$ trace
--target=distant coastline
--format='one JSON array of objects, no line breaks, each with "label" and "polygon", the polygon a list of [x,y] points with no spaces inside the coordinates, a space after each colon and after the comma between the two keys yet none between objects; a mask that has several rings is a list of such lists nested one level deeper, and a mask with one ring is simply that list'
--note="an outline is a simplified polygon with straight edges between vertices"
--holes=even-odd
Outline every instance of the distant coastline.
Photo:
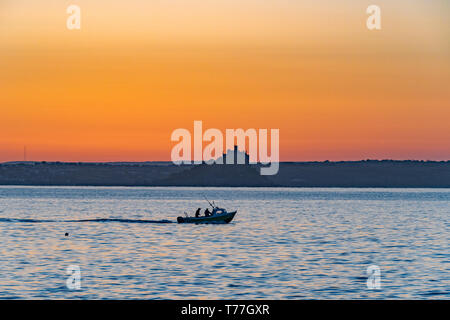
[{"label": "distant coastline", "polygon": [[170,186],[227,187],[375,187],[450,188],[450,161],[386,160],[362,160],[364,161],[314,162],[280,162],[280,169],[278,174],[273,176],[261,176],[258,169],[260,165],[185,165],[177,166],[170,162],[108,162],[100,163],[80,162],[76,163],[62,162],[8,162],[0,164],[0,185],[61,186]]}]

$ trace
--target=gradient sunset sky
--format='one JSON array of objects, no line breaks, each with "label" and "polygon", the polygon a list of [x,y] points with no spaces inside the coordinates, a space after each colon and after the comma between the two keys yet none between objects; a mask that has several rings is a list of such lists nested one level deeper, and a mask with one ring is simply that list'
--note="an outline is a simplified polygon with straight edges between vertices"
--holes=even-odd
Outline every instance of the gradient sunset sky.
[{"label": "gradient sunset sky", "polygon": [[[0,161],[23,160],[23,148],[27,147],[28,160],[67,161],[128,161],[169,160],[174,143],[169,140],[172,130],[179,128],[193,129],[193,120],[202,120],[204,128],[280,128],[280,156],[282,161],[325,160],[396,159],[450,160],[450,5],[448,0],[314,0],[77,0],[0,0]],[[373,3],[382,8],[382,31],[369,31],[366,27],[366,8]],[[82,12],[81,30],[68,30],[66,7],[71,4],[80,5]]]}]

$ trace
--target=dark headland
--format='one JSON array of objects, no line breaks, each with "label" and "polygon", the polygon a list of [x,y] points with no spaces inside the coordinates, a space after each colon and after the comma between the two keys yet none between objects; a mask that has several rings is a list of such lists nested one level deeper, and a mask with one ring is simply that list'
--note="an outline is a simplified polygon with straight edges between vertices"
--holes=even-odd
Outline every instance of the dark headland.
[{"label": "dark headland", "polygon": [[279,187],[423,187],[450,188],[450,161],[422,161],[364,160],[366,161],[320,162],[281,162],[278,174],[271,176],[260,176],[259,171],[259,165],[184,165],[178,166],[168,162],[118,163],[73,163],[51,162],[12,162],[0,164],[0,185],[87,186],[212,186],[239,187],[264,187],[268,186]]}]

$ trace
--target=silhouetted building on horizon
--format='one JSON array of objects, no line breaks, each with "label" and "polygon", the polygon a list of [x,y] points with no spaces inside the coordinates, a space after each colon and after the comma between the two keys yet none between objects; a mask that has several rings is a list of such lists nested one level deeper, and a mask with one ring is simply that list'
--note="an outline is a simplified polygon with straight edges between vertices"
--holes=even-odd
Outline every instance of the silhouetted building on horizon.
[{"label": "silhouetted building on horizon", "polygon": [[[235,145],[233,150],[228,150],[222,155],[223,163],[223,164],[227,164],[227,159],[232,158],[233,160],[232,164],[250,164],[250,158],[248,154],[244,151],[239,150],[237,145]],[[221,158],[217,159],[218,160]]]}]

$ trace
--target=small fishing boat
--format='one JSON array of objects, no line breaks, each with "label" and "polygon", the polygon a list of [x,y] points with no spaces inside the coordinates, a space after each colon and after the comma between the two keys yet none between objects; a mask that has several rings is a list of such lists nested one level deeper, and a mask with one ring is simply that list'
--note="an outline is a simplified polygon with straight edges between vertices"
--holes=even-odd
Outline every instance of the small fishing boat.
[{"label": "small fishing boat", "polygon": [[178,223],[184,223],[205,224],[226,224],[232,221],[237,212],[237,211],[228,212],[226,209],[217,207],[214,202],[212,203],[206,199],[211,206],[212,210],[211,214],[206,216],[190,217],[185,213],[186,217],[178,217],[177,220]]}]

